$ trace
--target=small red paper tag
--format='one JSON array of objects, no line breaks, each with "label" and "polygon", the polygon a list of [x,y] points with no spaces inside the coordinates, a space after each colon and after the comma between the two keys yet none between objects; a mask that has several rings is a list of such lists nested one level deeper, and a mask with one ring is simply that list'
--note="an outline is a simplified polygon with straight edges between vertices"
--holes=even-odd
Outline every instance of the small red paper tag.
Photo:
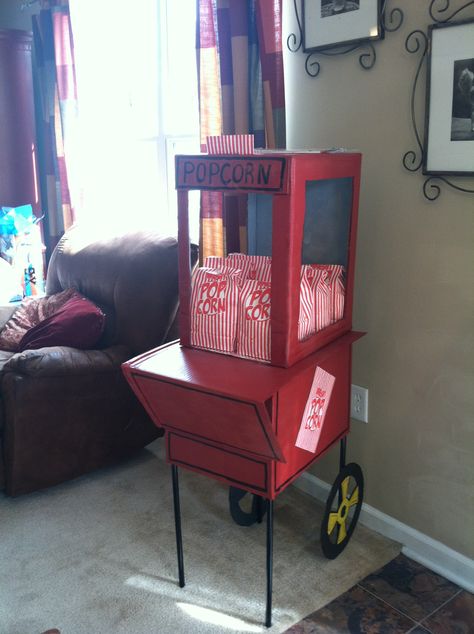
[{"label": "small red paper tag", "polygon": [[319,367],[316,367],[315,373],[310,391],[301,422],[299,431],[295,445],[312,453],[316,453],[317,448],[332,391],[336,378]]}]

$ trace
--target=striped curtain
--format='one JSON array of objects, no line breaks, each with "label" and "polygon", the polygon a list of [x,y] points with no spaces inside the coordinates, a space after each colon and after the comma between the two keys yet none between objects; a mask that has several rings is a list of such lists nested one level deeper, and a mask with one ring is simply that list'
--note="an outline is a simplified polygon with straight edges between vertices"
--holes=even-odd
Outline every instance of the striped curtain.
[{"label": "striped curtain", "polygon": [[77,96],[72,35],[68,4],[67,0],[42,0],[40,13],[32,17],[33,39],[33,71],[39,178],[42,206],[44,214],[44,236],[47,260],[62,235],[75,221],[73,188],[71,163],[74,152],[73,148],[77,125]]},{"label": "striped curtain", "polygon": [[[282,0],[198,0],[197,23],[197,52],[201,141],[204,150],[207,135],[254,133],[256,147],[284,148],[286,144],[284,88],[282,46]],[[227,196],[214,192],[201,192],[201,257],[247,250],[246,218],[246,196]]]}]

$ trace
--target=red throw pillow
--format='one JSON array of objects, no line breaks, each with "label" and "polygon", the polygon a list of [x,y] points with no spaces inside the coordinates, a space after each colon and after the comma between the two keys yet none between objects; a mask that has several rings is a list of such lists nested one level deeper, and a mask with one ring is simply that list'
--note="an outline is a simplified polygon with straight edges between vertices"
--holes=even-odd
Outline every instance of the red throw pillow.
[{"label": "red throw pillow", "polygon": [[76,295],[68,301],[54,314],[28,330],[21,340],[19,346],[19,351],[54,346],[66,346],[81,349],[92,349],[100,339],[105,325],[105,314],[94,304],[83,297]]},{"label": "red throw pillow", "polygon": [[39,323],[46,318],[50,317],[70,299],[79,294],[74,289],[70,288],[59,293],[38,298],[28,298],[24,300],[21,305],[17,308],[0,333],[0,350],[15,352],[19,351],[19,345],[21,340],[28,330]]}]

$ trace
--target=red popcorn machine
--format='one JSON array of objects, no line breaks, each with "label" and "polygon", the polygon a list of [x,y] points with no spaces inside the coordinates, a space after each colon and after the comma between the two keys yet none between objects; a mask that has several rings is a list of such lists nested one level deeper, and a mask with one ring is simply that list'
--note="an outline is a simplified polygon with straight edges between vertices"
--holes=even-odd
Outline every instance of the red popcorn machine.
[{"label": "red popcorn machine", "polygon": [[[265,625],[271,626],[273,547],[273,502],[279,494],[331,447],[339,442],[340,469],[329,495],[321,528],[321,544],[324,555],[332,559],[345,549],[357,522],[363,500],[363,476],[359,465],[346,462],[346,439],[350,425],[350,409],[352,345],[362,334],[351,330],[361,155],[353,152],[257,152],[253,154],[176,156],[176,185],[178,190],[180,313],[180,341],[152,350],[123,364],[127,380],[157,426],[164,428],[167,460],[171,464],[180,587],[185,586],[178,478],[178,466],[228,484],[230,514],[236,523],[245,527],[267,518],[267,585]],[[208,258],[197,271],[191,272],[189,253],[188,192],[195,189],[221,191],[223,196],[247,194],[248,253]],[[245,495],[252,496],[251,511],[244,511],[241,504]]]}]

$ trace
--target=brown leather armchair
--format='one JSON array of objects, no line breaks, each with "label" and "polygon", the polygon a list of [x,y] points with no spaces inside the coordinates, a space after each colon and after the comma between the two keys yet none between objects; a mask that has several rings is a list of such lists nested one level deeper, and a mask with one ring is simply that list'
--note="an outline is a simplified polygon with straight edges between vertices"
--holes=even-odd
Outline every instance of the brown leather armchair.
[{"label": "brown leather armchair", "polygon": [[[54,251],[48,268],[46,294],[52,294],[73,287],[102,308],[106,315],[106,329],[97,350],[79,350],[67,347],[49,347],[17,353],[0,351],[0,479],[8,495],[15,496],[56,484],[125,458],[160,435],[125,381],[121,369],[121,362],[176,337],[175,319],[178,301],[178,272],[177,241],[149,232],[139,232],[92,242],[77,228],[65,234]],[[191,257],[194,264],[197,257],[197,249],[193,245]]]}]

